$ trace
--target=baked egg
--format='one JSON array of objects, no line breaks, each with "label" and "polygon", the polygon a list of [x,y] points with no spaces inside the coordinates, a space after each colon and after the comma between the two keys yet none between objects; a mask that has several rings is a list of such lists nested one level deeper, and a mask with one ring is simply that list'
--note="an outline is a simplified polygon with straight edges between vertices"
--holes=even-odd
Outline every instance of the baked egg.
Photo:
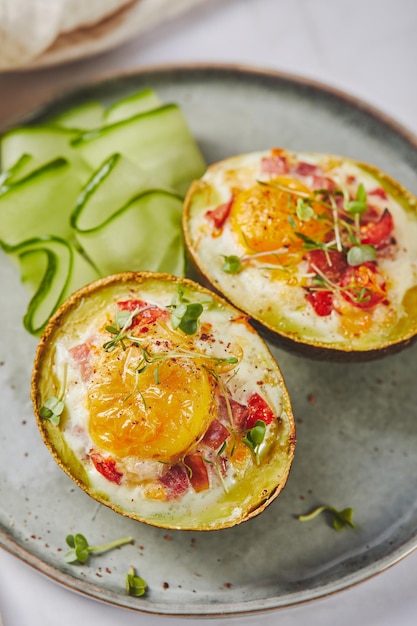
[{"label": "baked egg", "polygon": [[267,335],[282,346],[308,355],[336,359],[372,359],[403,348],[416,338],[417,330],[417,199],[397,182],[375,167],[346,158],[323,154],[294,152],[284,149],[273,149],[266,151],[239,155],[211,165],[201,179],[193,183],[187,195],[183,215],[183,226],[188,252],[203,280],[252,318]]},{"label": "baked egg", "polygon": [[210,530],[233,526],[258,514],[274,499],[285,485],[294,454],[295,429],[289,396],[281,373],[267,346],[250,325],[246,317],[219,297],[190,280],[146,272],[120,274],[96,281],[73,294],[51,319],[40,341],[33,370],[32,396],[37,422],[44,441],[60,467],[89,495],[123,515],[160,527],[183,529]]}]

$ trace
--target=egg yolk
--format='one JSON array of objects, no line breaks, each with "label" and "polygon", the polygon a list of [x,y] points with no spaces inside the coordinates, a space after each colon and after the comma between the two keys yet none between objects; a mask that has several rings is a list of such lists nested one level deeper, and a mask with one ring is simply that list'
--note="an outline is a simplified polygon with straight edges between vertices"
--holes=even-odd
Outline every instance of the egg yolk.
[{"label": "egg yolk", "polygon": [[[236,194],[231,210],[230,217],[231,228],[236,234],[241,245],[251,254],[271,251],[278,252],[276,256],[263,257],[263,261],[280,264],[285,263],[298,262],[301,258],[303,246],[303,240],[295,234],[299,232],[315,240],[324,238],[329,229],[327,220],[318,220],[316,215],[325,213],[323,207],[317,203],[311,203],[314,215],[307,220],[301,220],[297,215],[297,202],[299,198],[296,193],[291,194],[292,190],[310,194],[309,189],[298,180],[280,176],[269,184],[259,184]],[[289,191],[274,187],[274,182],[284,187]]]},{"label": "egg yolk", "polygon": [[169,358],[157,364],[150,364],[141,374],[134,371],[140,359],[138,348],[133,347],[117,353],[103,353],[100,364],[96,364],[95,371],[88,393],[89,426],[90,436],[96,445],[118,457],[136,456],[142,459],[154,459],[164,462],[170,462],[179,458],[203,435],[212,419],[213,404],[213,380],[198,358]]}]

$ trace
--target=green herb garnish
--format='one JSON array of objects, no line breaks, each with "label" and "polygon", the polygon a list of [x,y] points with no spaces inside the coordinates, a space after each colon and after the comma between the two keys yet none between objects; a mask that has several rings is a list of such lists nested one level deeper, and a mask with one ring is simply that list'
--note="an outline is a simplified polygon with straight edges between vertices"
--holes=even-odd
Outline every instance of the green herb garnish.
[{"label": "green herb garnish", "polygon": [[360,215],[366,211],[367,207],[367,194],[363,183],[360,183],[357,190],[355,199],[351,201],[345,202],[345,209],[352,215],[356,214]]},{"label": "green herb garnish", "polygon": [[356,527],[352,519],[353,513],[353,509],[349,507],[339,511],[333,507],[327,505],[323,505],[318,507],[308,514],[298,516],[298,520],[303,522],[312,520],[319,515],[324,512],[329,512],[333,516],[332,525],[335,530],[340,531],[349,526],[353,528]]},{"label": "green herb garnish", "polygon": [[126,575],[125,584],[126,592],[127,594],[135,597],[139,597],[144,595],[147,588],[147,584],[144,579],[137,575],[133,566],[131,566],[128,571]]},{"label": "green herb garnish", "polygon": [[81,534],[77,534],[73,535],[71,534],[66,537],[66,542],[70,549],[65,555],[65,562],[69,563],[73,563],[77,562],[84,563],[88,560],[90,553],[100,554],[132,542],[132,537],[127,537],[104,544],[95,546],[90,546],[86,538]]},{"label": "green herb garnish", "polygon": [[203,305],[208,303],[191,303],[188,299],[184,297],[184,290],[180,284],[178,287],[178,294],[174,299],[172,303],[169,307],[171,310],[171,323],[174,330],[178,328],[188,335],[194,334],[197,332],[199,319],[204,309]]},{"label": "green herb garnish", "polygon": [[40,417],[49,421],[56,426],[60,424],[61,415],[63,411],[65,406],[63,400],[58,398],[55,396],[49,396],[45,401],[39,412]]},{"label": "green herb garnish", "polygon": [[116,310],[114,325],[108,325],[104,328],[113,336],[112,339],[104,343],[103,347],[106,352],[111,352],[120,344],[123,350],[126,350],[125,340],[130,339],[134,342],[135,338],[129,337],[128,330],[132,324],[134,317],[141,311],[138,309],[131,312],[122,311]]},{"label": "green herb garnish", "polygon": [[315,217],[315,212],[309,201],[307,201],[302,198],[298,198],[296,206],[296,214],[300,221],[308,221]]},{"label": "green herb garnish", "polygon": [[232,274],[236,274],[240,272],[242,268],[242,261],[238,256],[234,255],[222,255],[224,259],[224,262],[221,268],[224,272]]},{"label": "green herb garnish", "polygon": [[365,244],[358,244],[350,248],[347,254],[347,261],[350,266],[357,266],[369,261],[374,261],[377,255],[375,247],[371,245]]},{"label": "green herb garnish", "polygon": [[266,423],[262,420],[257,420],[253,427],[247,431],[245,436],[242,440],[245,445],[251,450],[255,457],[257,464],[259,464],[260,458],[259,456],[260,452],[260,447],[264,440],[266,431]]}]

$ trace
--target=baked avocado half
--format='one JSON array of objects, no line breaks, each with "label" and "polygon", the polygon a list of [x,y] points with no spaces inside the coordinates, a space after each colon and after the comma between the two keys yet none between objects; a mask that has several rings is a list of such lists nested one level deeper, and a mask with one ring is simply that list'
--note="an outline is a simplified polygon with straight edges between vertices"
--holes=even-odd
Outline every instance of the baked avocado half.
[{"label": "baked avocado half", "polygon": [[251,317],[270,338],[281,346],[308,356],[338,360],[370,360],[404,348],[415,339],[417,332],[417,198],[386,174],[370,165],[342,157],[324,154],[292,152],[283,148],[233,156],[210,166],[203,177],[193,183],[186,197],[183,215],[183,227],[188,252],[202,280]]},{"label": "baked avocado half", "polygon": [[295,427],[289,396],[280,370],[266,345],[241,313],[221,298],[190,280],[145,272],[119,274],[96,281],[78,291],[65,301],[50,321],[40,340],[33,369],[32,396],[37,422],[44,441],[58,464],[75,482],[93,498],[126,516],[156,526],[175,529],[212,530],[233,526],[258,514],[275,499],[286,483],[294,453]]}]

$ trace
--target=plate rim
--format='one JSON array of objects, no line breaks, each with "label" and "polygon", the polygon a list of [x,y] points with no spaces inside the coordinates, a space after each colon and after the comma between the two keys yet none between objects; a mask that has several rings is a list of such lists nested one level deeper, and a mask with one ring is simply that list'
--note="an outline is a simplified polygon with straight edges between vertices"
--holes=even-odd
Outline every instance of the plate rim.
[{"label": "plate rim", "polygon": [[[279,597],[241,602],[197,603],[190,606],[191,610],[185,610],[185,603],[160,603],[138,604],[134,598],[102,589],[99,585],[74,577],[50,564],[14,540],[4,527],[0,526],[0,547],[55,583],[86,597],[115,607],[129,609],[139,613],[173,617],[198,618],[247,615],[281,610],[311,603],[350,589],[384,572],[417,550],[417,533],[394,550],[363,568],[317,588]],[[47,108],[56,106],[68,99],[77,97],[84,91],[92,91],[101,85],[119,80],[178,71],[186,73],[205,72],[233,73],[253,78],[267,78],[314,89],[338,100],[374,118],[391,129],[411,146],[417,153],[417,134],[383,110],[361,98],[331,84],[303,75],[250,64],[214,62],[161,63],[97,74],[92,78],[55,88],[43,93],[41,101],[32,105],[23,113],[8,117],[0,123],[0,135],[43,114]],[[284,600],[290,595],[290,600]]]}]

